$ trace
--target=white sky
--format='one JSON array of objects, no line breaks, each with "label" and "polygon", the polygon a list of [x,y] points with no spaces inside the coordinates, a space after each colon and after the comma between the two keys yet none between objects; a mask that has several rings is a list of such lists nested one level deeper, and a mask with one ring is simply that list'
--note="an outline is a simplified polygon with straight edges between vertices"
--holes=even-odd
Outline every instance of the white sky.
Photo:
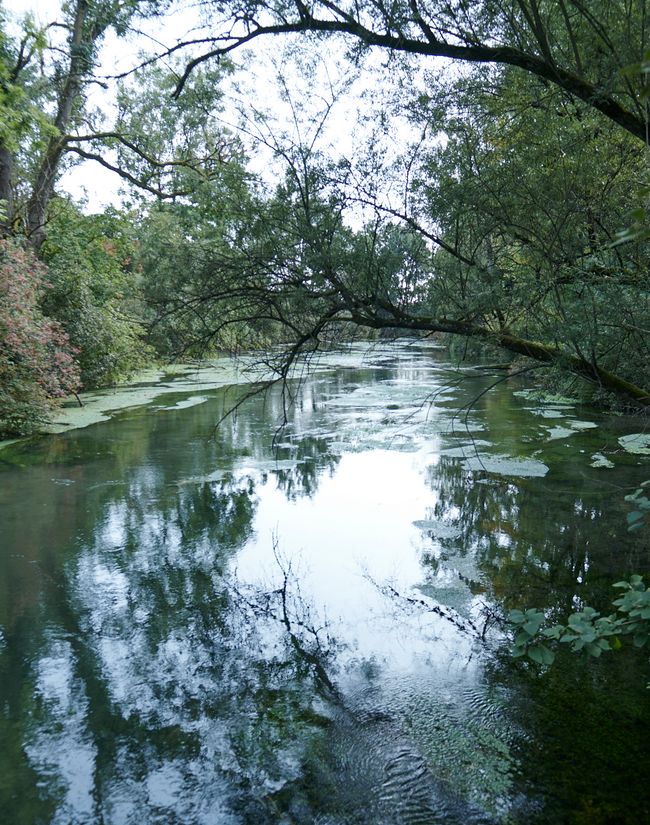
[{"label": "white sky", "polygon": [[[86,201],[88,212],[100,211],[107,205],[118,205],[122,202],[118,191],[125,185],[119,177],[99,164],[90,161],[82,163],[65,174],[57,184],[58,188],[67,191],[74,197]],[[100,54],[97,75],[113,75],[131,68],[135,62],[134,58],[139,50],[152,48],[153,44],[145,37],[126,40],[121,40],[110,30],[105,37]],[[0,0],[0,4],[17,18],[29,13],[33,14],[37,23],[43,25],[60,18],[60,2],[56,0]],[[187,26],[196,23],[186,10],[181,14],[176,14],[165,19],[163,26],[158,20],[154,26],[148,24],[149,33],[160,41],[173,43],[185,33]],[[111,91],[105,91],[96,86],[88,91],[88,98],[91,105],[110,112]],[[179,26],[179,17],[185,18]]]},{"label": "white sky", "polygon": [[[238,101],[235,89],[231,86],[229,93],[232,97],[224,119],[233,123],[237,121],[236,106],[241,105],[252,112],[256,105],[270,108],[277,114],[280,127],[291,131],[289,108],[280,102],[273,80],[271,62],[278,59],[286,42],[278,38],[255,43],[255,59],[246,71],[237,75],[243,89]],[[88,211],[97,211],[109,204],[120,205],[118,191],[123,184],[117,176],[96,163],[85,162],[64,175],[57,187],[71,193],[73,197],[86,199]],[[341,98],[329,116],[328,126],[321,143],[334,155],[352,156],[368,127],[357,127],[358,96],[373,81],[365,81],[356,85],[356,93]],[[111,75],[127,70],[137,63],[137,54],[139,50],[156,51],[155,44],[144,36],[121,40],[109,31],[102,47],[97,75]],[[343,51],[340,41],[328,40],[324,46],[323,59],[315,74],[322,82],[321,88],[315,87],[313,81],[300,81],[294,72],[288,72],[298,100],[311,102],[311,106],[318,106],[318,93],[327,96],[326,72],[336,79],[337,65],[341,60]],[[158,41],[170,46],[183,38],[187,31],[199,24],[198,13],[187,3],[181,11],[160,21],[144,21],[140,27]],[[58,0],[0,0],[1,4],[13,15],[21,16],[29,12],[33,13],[39,23],[46,24],[60,16]],[[258,145],[251,154],[253,171],[269,174],[273,167],[270,153]],[[94,85],[89,91],[89,103],[109,113],[112,93]],[[403,147],[412,135],[404,121],[395,123],[391,138],[395,150]],[[233,58],[240,59],[244,56],[235,53]],[[382,58],[378,56],[377,67]]]}]

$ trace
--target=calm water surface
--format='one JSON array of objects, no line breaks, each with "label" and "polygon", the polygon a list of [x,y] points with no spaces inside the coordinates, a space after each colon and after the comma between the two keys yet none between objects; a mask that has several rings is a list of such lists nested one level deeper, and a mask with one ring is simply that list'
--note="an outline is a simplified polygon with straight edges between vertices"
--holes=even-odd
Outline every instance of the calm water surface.
[{"label": "calm water surface", "polygon": [[[626,650],[594,662],[563,654],[548,671],[510,659],[498,620],[511,607],[547,607],[561,617],[585,602],[607,609],[614,579],[650,568],[647,534],[627,534],[625,494],[650,475],[650,457],[627,454],[617,439],[643,430],[644,421],[598,415],[568,402],[540,403],[505,382],[480,395],[499,375],[453,368],[445,352],[421,343],[333,353],[297,391],[286,428],[278,429],[284,402],[280,389],[248,401],[215,432],[214,422],[245,390],[241,387],[169,395],[91,427],[5,448],[0,460],[0,822],[30,823],[178,823],[184,825],[471,823],[632,823],[650,821],[649,667],[646,656]],[[604,456],[614,468],[591,467],[595,455]]]}]

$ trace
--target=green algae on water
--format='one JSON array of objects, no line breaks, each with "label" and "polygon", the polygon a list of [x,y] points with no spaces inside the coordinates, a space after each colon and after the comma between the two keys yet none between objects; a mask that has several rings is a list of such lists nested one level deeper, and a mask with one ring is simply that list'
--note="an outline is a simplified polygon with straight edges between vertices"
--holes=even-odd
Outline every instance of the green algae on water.
[{"label": "green algae on water", "polygon": [[614,468],[615,464],[604,455],[601,453],[596,453],[591,456],[592,460],[589,466],[596,468]]},{"label": "green algae on water", "polygon": [[650,433],[635,433],[623,436],[618,439],[619,444],[629,453],[640,455],[650,455]]},{"label": "green algae on water", "polygon": [[532,458],[517,458],[501,455],[483,455],[479,454],[464,461],[462,466],[473,472],[485,472],[498,475],[518,477],[543,477],[549,472],[549,467],[540,461]]}]

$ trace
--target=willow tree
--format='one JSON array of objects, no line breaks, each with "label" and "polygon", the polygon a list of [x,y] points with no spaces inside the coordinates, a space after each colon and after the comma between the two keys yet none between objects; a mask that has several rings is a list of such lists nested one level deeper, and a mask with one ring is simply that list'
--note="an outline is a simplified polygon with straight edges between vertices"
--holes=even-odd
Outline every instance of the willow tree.
[{"label": "willow tree", "polygon": [[[556,364],[591,381],[605,391],[643,405],[650,403],[647,363],[648,296],[643,277],[649,258],[640,244],[616,245],[616,231],[624,226],[645,170],[647,119],[644,74],[628,67],[643,61],[647,40],[646,2],[583,2],[579,0],[493,0],[475,3],[410,0],[337,3],[330,0],[238,3],[212,2],[215,29],[207,49],[188,63],[175,91],[179,96],[196,66],[263,38],[303,34],[303,48],[317,49],[319,40],[338,34],[347,38],[353,51],[382,50],[397,58],[416,59],[429,85],[421,89],[408,114],[420,133],[443,136],[443,141],[420,141],[417,159],[409,159],[404,207],[396,210],[379,199],[367,181],[343,198],[355,198],[424,237],[434,253],[425,297],[407,307],[356,279],[353,288],[330,267],[321,273],[332,297],[329,317],[334,321],[345,318],[360,326],[461,334],[485,339],[544,363]],[[446,85],[435,83],[435,74],[442,71],[440,57],[464,68],[447,75]]]},{"label": "willow tree", "polygon": [[263,36],[297,33],[344,34],[366,48],[378,48],[428,58],[442,57],[474,64],[512,66],[555,85],[587,103],[642,141],[647,140],[645,107],[639,96],[641,82],[618,73],[626,66],[643,58],[648,36],[648,18],[645,0],[631,3],[626,0],[587,2],[580,0],[481,0],[472,4],[463,0],[364,0],[349,2],[287,0],[242,2],[218,0],[206,3],[225,24],[212,37],[212,48],[189,62],[179,85],[179,91],[195,66],[207,59],[222,55]]},{"label": "willow tree", "polygon": [[[47,208],[62,170],[62,162],[72,143],[72,134],[85,119],[85,92],[93,79],[99,46],[109,27],[123,35],[137,11],[151,10],[153,3],[136,0],[121,3],[110,0],[75,0],[64,6],[59,17],[44,27],[38,27],[29,16],[23,21],[21,34],[13,40],[3,31],[0,37],[0,108],[3,124],[0,134],[0,200],[3,204],[3,224],[5,235],[19,226],[28,236],[33,246],[38,248],[44,239]],[[66,34],[63,47],[50,42],[51,33],[63,30]]]}]

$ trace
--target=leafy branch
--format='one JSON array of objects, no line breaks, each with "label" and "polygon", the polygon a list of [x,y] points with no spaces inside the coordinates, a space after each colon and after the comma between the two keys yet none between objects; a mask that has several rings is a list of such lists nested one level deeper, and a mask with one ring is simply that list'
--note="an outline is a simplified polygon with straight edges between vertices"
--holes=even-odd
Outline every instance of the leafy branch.
[{"label": "leafy branch", "polygon": [[534,609],[510,611],[508,619],[514,631],[514,641],[512,655],[516,657],[526,657],[540,664],[549,665],[553,663],[556,654],[550,645],[557,643],[569,645],[572,651],[581,652],[597,658],[605,651],[622,648],[621,638],[631,637],[633,645],[638,648],[645,646],[650,636],[650,592],[640,575],[632,575],[630,579],[616,582],[613,587],[624,592],[612,604],[616,609],[614,613],[604,616],[590,606],[569,616],[566,624],[546,625],[547,618],[544,612]]},{"label": "leafy branch", "polygon": [[632,503],[636,508],[627,514],[628,532],[633,532],[643,527],[645,523],[645,518],[650,509],[650,500],[647,495],[649,491],[650,484],[650,480],[646,480],[631,494],[625,496],[625,500]]}]

